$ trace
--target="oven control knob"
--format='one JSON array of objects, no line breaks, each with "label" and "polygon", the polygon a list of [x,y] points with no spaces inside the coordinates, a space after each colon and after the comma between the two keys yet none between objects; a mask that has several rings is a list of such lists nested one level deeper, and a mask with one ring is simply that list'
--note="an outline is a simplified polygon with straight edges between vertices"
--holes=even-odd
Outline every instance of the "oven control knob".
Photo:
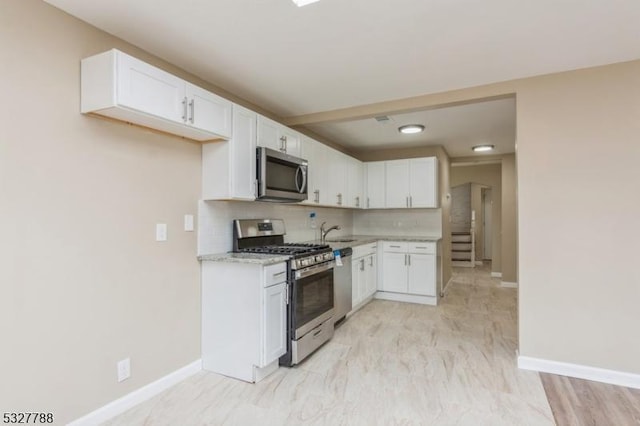
[{"label": "oven control knob", "polygon": [[315,259],[316,263],[319,263],[323,261],[323,255],[317,255],[319,256],[315,256]]},{"label": "oven control knob", "polygon": [[324,254],[324,259],[327,260],[332,260],[334,257],[332,252]]}]

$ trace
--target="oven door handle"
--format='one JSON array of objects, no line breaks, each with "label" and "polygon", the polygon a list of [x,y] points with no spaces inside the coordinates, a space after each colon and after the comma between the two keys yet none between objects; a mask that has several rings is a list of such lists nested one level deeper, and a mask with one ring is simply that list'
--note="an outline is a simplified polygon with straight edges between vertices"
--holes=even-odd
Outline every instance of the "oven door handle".
[{"label": "oven door handle", "polygon": [[296,271],[295,275],[295,279],[300,279],[304,278],[323,272],[333,269],[335,263],[334,261],[330,261],[319,265],[316,265]]}]

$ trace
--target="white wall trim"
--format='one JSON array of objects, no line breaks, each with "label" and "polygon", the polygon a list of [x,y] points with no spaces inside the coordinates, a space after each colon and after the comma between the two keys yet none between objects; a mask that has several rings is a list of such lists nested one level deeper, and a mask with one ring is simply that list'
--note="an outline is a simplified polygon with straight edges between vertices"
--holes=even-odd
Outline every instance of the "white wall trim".
[{"label": "white wall trim", "polygon": [[175,371],[124,396],[107,404],[104,406],[78,419],[71,422],[66,426],[85,426],[94,425],[102,423],[145,401],[202,370],[202,361],[199,359],[190,364]]},{"label": "white wall trim", "polygon": [[633,388],[640,389],[640,374],[636,374],[582,365],[561,362],[529,357],[523,356],[518,356],[518,368],[566,376],[595,381],[605,383]]},{"label": "white wall trim", "polygon": [[500,272],[491,272],[491,277],[501,278],[502,277],[502,273]]},{"label": "white wall trim", "polygon": [[511,282],[501,281],[501,285],[502,287],[511,288],[518,288],[518,283],[516,282]]}]

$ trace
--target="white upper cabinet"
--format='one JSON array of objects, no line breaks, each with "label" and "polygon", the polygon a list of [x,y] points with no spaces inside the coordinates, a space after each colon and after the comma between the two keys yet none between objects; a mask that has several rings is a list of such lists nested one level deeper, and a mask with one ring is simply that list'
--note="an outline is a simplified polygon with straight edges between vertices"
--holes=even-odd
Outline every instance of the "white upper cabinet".
[{"label": "white upper cabinet", "polygon": [[341,207],[346,205],[346,198],[348,189],[347,182],[347,156],[341,152],[331,148],[327,148],[326,166],[323,171],[328,174],[327,183],[327,190],[328,196],[326,205],[337,206]]},{"label": "white upper cabinet", "polygon": [[301,153],[301,135],[295,131],[262,115],[258,115],[258,136],[257,145],[279,151],[293,156],[300,157]]},{"label": "white upper cabinet", "polygon": [[410,181],[409,180],[410,195],[410,207],[417,208],[433,208],[438,207],[438,193],[437,178],[438,174],[436,157],[427,157],[423,158],[409,159]]},{"label": "white upper cabinet", "polygon": [[232,108],[230,108],[230,102],[223,98],[190,83],[186,83],[187,113],[187,123],[193,127],[224,136],[228,138],[232,135]]},{"label": "white upper cabinet", "polygon": [[380,161],[378,162],[371,162],[365,163],[366,171],[366,205],[363,207],[370,208],[386,208],[385,195],[385,161]]},{"label": "white upper cabinet", "polygon": [[386,183],[385,188],[386,208],[434,208],[438,207],[437,166],[437,157],[414,158],[413,159],[386,161]]},{"label": "white upper cabinet", "polygon": [[200,141],[226,139],[231,136],[232,103],[229,101],[162,70],[117,50],[112,50],[81,60],[81,112],[102,115],[169,133]]},{"label": "white upper cabinet", "polygon": [[363,163],[356,159],[346,156],[347,178],[347,194],[345,204],[347,207],[358,208],[364,207],[364,195],[363,197],[364,179]]},{"label": "white upper cabinet", "polygon": [[408,160],[395,160],[386,162],[386,191],[385,189],[386,205],[387,208],[409,208],[409,196],[410,192],[409,187],[409,164]]},{"label": "white upper cabinet", "polygon": [[305,204],[318,205],[328,205],[326,162],[328,147],[325,145],[303,135],[301,141],[301,158],[308,160],[308,199],[302,202]]},{"label": "white upper cabinet", "polygon": [[257,114],[250,110],[234,104],[233,109],[233,137],[228,141],[203,144],[202,149],[202,198],[206,200],[234,199],[243,200],[254,200],[256,196],[256,126]]}]

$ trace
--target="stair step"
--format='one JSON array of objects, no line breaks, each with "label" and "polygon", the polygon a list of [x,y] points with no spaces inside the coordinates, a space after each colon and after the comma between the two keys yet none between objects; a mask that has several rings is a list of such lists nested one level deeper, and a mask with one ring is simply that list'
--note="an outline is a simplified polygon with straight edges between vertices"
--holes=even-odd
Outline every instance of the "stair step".
[{"label": "stair step", "polygon": [[471,233],[469,232],[451,232],[451,235],[471,235]]},{"label": "stair step", "polygon": [[452,253],[471,253],[472,250],[461,249],[453,250],[452,248]]}]

